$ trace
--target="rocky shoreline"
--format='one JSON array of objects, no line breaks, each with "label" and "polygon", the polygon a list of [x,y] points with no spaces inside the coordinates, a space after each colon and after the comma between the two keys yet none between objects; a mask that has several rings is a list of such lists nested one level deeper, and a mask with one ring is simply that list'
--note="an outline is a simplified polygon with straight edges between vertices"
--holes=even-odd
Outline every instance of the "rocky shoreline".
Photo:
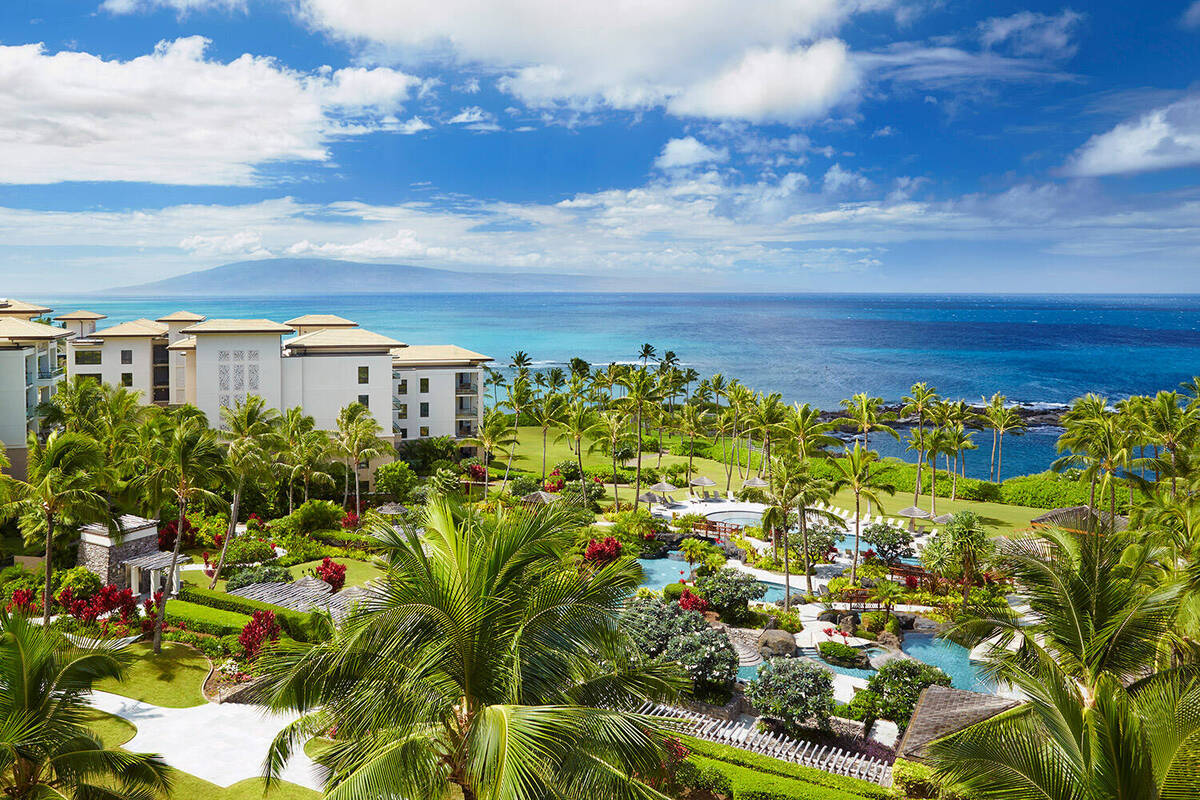
[{"label": "rocky shoreline", "polygon": [[[1027,427],[1061,427],[1063,413],[1068,409],[1064,406],[1050,406],[1046,404],[1014,405],[1013,410],[1023,419]],[[915,426],[918,420],[915,416],[907,416],[902,413],[903,403],[885,403],[881,409],[886,419],[894,426],[908,427]],[[842,409],[820,411],[820,419],[824,422],[837,422],[848,419],[848,412]],[[981,404],[969,404],[975,414],[982,414],[985,407]],[[844,429],[849,433],[854,430],[847,424]]]}]

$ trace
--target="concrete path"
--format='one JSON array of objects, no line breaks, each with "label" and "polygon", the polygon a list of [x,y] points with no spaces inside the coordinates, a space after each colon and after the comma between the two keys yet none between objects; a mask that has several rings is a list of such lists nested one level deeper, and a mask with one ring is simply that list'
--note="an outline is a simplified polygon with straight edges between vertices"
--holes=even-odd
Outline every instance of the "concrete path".
[{"label": "concrete path", "polygon": [[[128,720],[137,727],[137,733],[124,747],[132,751],[158,753],[173,767],[223,787],[263,774],[263,763],[270,744],[277,732],[294,718],[268,714],[258,706],[213,703],[189,708],[164,708],[106,692],[93,691],[93,707]],[[314,764],[301,750],[295,753],[281,776],[284,780],[320,791]]]}]

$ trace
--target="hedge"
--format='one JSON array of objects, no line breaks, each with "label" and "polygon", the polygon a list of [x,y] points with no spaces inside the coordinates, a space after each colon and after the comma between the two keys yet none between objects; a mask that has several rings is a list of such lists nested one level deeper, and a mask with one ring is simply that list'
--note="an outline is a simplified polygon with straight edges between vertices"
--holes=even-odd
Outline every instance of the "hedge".
[{"label": "hedge", "polygon": [[218,636],[237,635],[252,618],[248,615],[199,604],[179,599],[167,602],[166,623],[182,626],[190,631]]},{"label": "hedge", "polygon": [[181,600],[202,606],[229,611],[248,616],[252,616],[255,611],[265,610],[274,612],[281,628],[288,637],[301,642],[315,642],[320,640],[322,626],[313,614],[304,614],[283,607],[217,591],[210,590],[184,584],[179,595]]},{"label": "hedge", "polygon": [[[869,796],[803,780],[765,772],[694,754],[690,757],[696,765],[702,769],[713,767],[723,772],[733,786],[733,800],[863,800]],[[873,794],[872,798],[882,796]]]},{"label": "hedge", "polygon": [[815,768],[800,765],[733,747],[688,737],[681,737],[683,742],[693,753],[715,761],[745,767],[763,773],[776,775],[847,792],[855,796],[886,800],[893,796],[887,789],[872,783],[854,778],[832,774]]},{"label": "hedge", "polygon": [[380,541],[372,536],[342,529],[330,529],[312,531],[309,536],[317,541],[330,546],[346,549],[377,550],[380,546]]}]

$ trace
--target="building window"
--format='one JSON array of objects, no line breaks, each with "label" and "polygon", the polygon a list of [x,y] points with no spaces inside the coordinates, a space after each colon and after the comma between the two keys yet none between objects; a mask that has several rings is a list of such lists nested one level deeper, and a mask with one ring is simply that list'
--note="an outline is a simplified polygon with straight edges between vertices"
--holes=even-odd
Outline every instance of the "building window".
[{"label": "building window", "polygon": [[408,384],[407,379],[401,379],[398,383],[397,390],[397,394],[403,395],[408,393]]},{"label": "building window", "polygon": [[408,430],[405,428],[400,428],[399,431],[400,439],[404,440],[408,438]]},{"label": "building window", "polygon": [[124,365],[133,364],[133,350],[124,350],[124,349],[120,351],[120,363]]},{"label": "building window", "polygon": [[369,384],[369,366],[359,366],[357,369],[358,384]]},{"label": "building window", "polygon": [[398,404],[397,409],[397,418],[401,420],[406,420],[408,417],[408,404]]},{"label": "building window", "polygon": [[358,403],[365,407],[369,407],[369,395],[364,394],[360,394],[358,397]]},{"label": "building window", "polygon": [[127,372],[121,374],[121,385],[125,387],[132,387],[133,383],[133,373]]},{"label": "building window", "polygon": [[74,363],[77,365],[97,365],[101,364],[101,351],[97,350],[76,350],[74,354]]},{"label": "building window", "polygon": [[420,405],[420,417],[425,418],[429,416],[429,402],[421,402]]},{"label": "building window", "polygon": [[86,373],[75,376],[81,380],[90,380],[97,384],[101,384],[101,375],[94,373]]},{"label": "building window", "polygon": [[430,430],[428,426],[420,426],[420,437],[428,437],[430,434]]},{"label": "building window", "polygon": [[429,378],[420,378],[419,389],[421,393],[429,393]]}]

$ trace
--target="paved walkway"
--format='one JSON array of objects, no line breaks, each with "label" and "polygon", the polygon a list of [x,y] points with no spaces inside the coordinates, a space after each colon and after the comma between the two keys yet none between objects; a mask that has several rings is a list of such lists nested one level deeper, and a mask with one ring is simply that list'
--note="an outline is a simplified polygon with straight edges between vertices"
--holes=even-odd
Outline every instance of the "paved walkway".
[{"label": "paved walkway", "polygon": [[[278,731],[295,717],[269,715],[257,706],[234,704],[209,704],[188,708],[164,708],[106,692],[94,691],[92,697],[95,708],[127,719],[137,727],[137,733],[124,747],[132,751],[158,753],[173,767],[225,788],[242,780],[261,776],[269,745]],[[300,750],[295,753],[282,774],[281,779],[320,791],[321,787],[315,776],[315,764]]]}]

